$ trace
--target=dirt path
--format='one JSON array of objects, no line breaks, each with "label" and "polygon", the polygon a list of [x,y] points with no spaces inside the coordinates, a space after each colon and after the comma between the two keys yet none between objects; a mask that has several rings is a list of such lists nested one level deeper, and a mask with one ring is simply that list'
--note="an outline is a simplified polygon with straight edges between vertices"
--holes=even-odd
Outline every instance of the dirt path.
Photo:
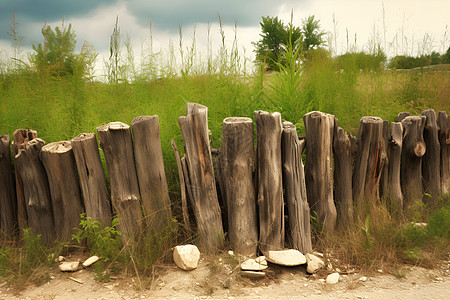
[{"label": "dirt path", "polygon": [[[52,280],[39,287],[29,287],[21,291],[16,291],[9,289],[3,284],[0,288],[0,299],[162,299],[296,299],[300,298],[313,299],[375,299],[379,300],[390,299],[450,299],[450,274],[448,262],[432,270],[406,266],[397,272],[397,277],[382,273],[341,275],[340,282],[334,285],[325,284],[326,271],[319,275],[307,275],[304,267],[284,268],[270,265],[270,270],[265,279],[255,280],[241,277],[238,273],[238,265],[228,264],[222,261],[208,262],[202,259],[198,269],[189,272],[183,271],[172,265],[166,266],[162,271],[160,276],[154,280],[151,288],[147,290],[138,290],[139,279],[135,277],[131,278],[119,278],[108,283],[100,283],[95,280],[93,274],[90,270],[81,270],[74,273],[57,273],[51,274]],[[78,283],[68,278],[73,277],[83,283]],[[367,281],[361,281],[360,277],[367,277]]]}]

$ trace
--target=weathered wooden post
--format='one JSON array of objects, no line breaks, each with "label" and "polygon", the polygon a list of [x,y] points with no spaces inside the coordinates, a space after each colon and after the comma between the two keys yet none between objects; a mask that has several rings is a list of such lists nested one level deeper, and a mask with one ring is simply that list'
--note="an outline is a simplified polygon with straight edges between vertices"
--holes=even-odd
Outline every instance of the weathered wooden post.
[{"label": "weathered wooden post", "polygon": [[312,252],[311,232],[310,223],[310,211],[307,199],[304,169],[302,159],[302,155],[305,145],[305,140],[299,141],[295,125],[290,122],[283,122],[282,145],[283,186],[285,191],[285,199],[288,210],[289,236],[292,241],[293,247],[304,254]]},{"label": "weathered wooden post", "polygon": [[45,168],[48,179],[51,197],[52,206],[56,237],[61,242],[70,242],[74,227],[75,228],[80,226],[80,216],[84,211],[78,179],[77,169],[72,149],[71,143],[66,141],[49,143],[41,148],[40,158]]},{"label": "weathered wooden post", "polygon": [[397,118],[396,122],[400,122],[407,117],[411,115],[410,114],[409,112],[400,112],[397,117]]},{"label": "weathered wooden post", "polygon": [[[19,230],[22,236],[22,230],[28,228],[28,222],[27,211],[22,181],[20,174],[15,165],[15,170],[17,205],[17,214]],[[13,134],[13,138],[12,147],[14,158],[17,155],[26,142],[30,141],[38,136],[36,130],[26,129],[17,129]]]},{"label": "weathered wooden post", "polygon": [[119,219],[118,229],[123,233],[122,238],[124,242],[137,237],[142,231],[142,215],[139,189],[134,159],[132,139],[130,127],[126,124],[119,122],[112,122],[107,124],[97,127],[99,142],[104,154],[111,187],[111,202],[115,213]]},{"label": "weathered wooden post", "polygon": [[333,165],[332,150],[334,127],[334,116],[316,111],[304,114],[303,119],[305,125],[306,135],[306,153],[305,176],[307,196],[311,211],[317,212],[318,221],[322,223],[326,232],[333,232],[336,226],[337,213],[333,197]]},{"label": "weathered wooden post", "polygon": [[222,185],[227,209],[228,225],[228,233],[231,246],[237,253],[248,256],[255,255],[258,241],[257,217],[256,208],[255,189],[253,183],[253,173],[255,162],[255,156],[253,130],[253,122],[251,118],[235,117],[230,117],[223,120],[222,145],[218,159],[220,163],[221,177],[223,180]]},{"label": "weathered wooden post", "polygon": [[422,157],[426,151],[426,146],[423,138],[423,134],[426,116],[409,116],[401,121],[404,129],[403,136],[402,158],[401,171],[401,178],[402,190],[404,198],[404,208],[409,208],[416,201],[421,200],[423,195],[422,176]]},{"label": "weathered wooden post", "polygon": [[77,166],[79,179],[86,212],[86,216],[91,218],[100,222],[105,226],[111,226],[111,213],[110,196],[107,182],[100,157],[96,138],[94,133],[82,133],[72,139],[71,143],[75,160]]},{"label": "weathered wooden post", "polygon": [[400,213],[403,209],[403,196],[401,188],[400,174],[401,166],[401,157],[403,141],[403,126],[401,122],[392,122],[391,126],[389,144],[389,161],[388,184],[388,192],[387,197],[389,202],[390,210],[395,213]]},{"label": "weathered wooden post", "polygon": [[223,247],[224,236],[220,209],[218,201],[209,139],[208,130],[207,107],[199,104],[191,103],[187,103],[186,110],[187,116],[183,116],[179,117],[179,122],[186,150],[186,161],[189,174],[184,178],[189,178],[192,195],[192,204],[197,223],[200,242],[203,247],[209,250],[214,250]]},{"label": "weathered wooden post", "polygon": [[183,218],[183,220],[186,230],[189,231],[191,230],[190,221],[187,203],[187,191],[186,182],[183,171],[183,167],[181,161],[178,149],[174,140],[173,138],[171,141],[172,150],[173,149],[177,164],[180,184],[181,200],[181,207]]},{"label": "weathered wooden post", "polygon": [[389,129],[389,123],[387,120],[383,120],[382,146],[385,152],[385,158],[383,166],[381,171],[380,180],[379,195],[384,198],[388,193],[389,181],[388,183],[389,173],[388,175],[389,169],[389,162],[390,164],[389,155],[389,138],[390,134]]},{"label": "weathered wooden post", "polygon": [[441,192],[444,194],[450,191],[450,119],[445,111],[440,111],[438,115],[437,123],[439,127],[439,140],[441,149],[440,156],[440,165],[441,187]]},{"label": "weathered wooden post", "polygon": [[43,165],[39,157],[42,147],[46,144],[43,140],[37,138],[28,141],[17,155],[15,159],[17,168],[21,175],[24,191],[24,198],[27,205],[28,224],[33,233],[41,235],[43,240],[47,245],[51,245],[57,238],[55,234],[56,229],[54,225],[52,205],[47,174]]},{"label": "weathered wooden post", "polygon": [[[440,174],[440,147],[437,122],[435,111],[432,109],[422,111],[422,116],[426,116],[423,136],[426,147],[426,151],[422,159],[422,171],[424,192],[430,195],[436,201],[440,193],[440,187],[441,183]],[[429,200],[428,197],[424,197],[424,200]]]},{"label": "weathered wooden post", "polygon": [[334,193],[334,197],[337,208],[337,221],[338,225],[345,228],[353,224],[353,207],[352,184],[352,169],[353,165],[352,150],[352,146],[349,134],[348,134],[340,127],[338,127],[337,119],[335,119],[333,143],[334,169],[334,182],[335,186]]},{"label": "weathered wooden post", "polygon": [[134,118],[132,122],[132,128],[134,140],[134,151],[137,175],[142,203],[144,212],[144,218],[151,231],[155,233],[160,233],[168,230],[171,223],[172,214],[167,182],[166,177],[160,139],[159,120],[158,115],[152,116],[142,116]]},{"label": "weathered wooden post", "polygon": [[259,209],[259,218],[260,234],[259,241],[261,251],[283,250],[285,238],[283,192],[282,179],[281,137],[282,131],[281,115],[278,113],[271,114],[264,111],[255,111],[255,118],[257,137],[257,201]]},{"label": "weathered wooden post", "polygon": [[8,135],[0,135],[0,230],[8,236],[14,235],[17,225],[16,204],[17,206],[15,191],[15,184],[12,169],[11,158],[10,139]]},{"label": "weathered wooden post", "polygon": [[353,197],[359,210],[362,210],[366,204],[372,203],[379,198],[379,183],[382,169],[387,158],[383,140],[383,120],[378,117],[374,117],[366,116],[361,119],[358,135],[358,149],[353,177]]}]

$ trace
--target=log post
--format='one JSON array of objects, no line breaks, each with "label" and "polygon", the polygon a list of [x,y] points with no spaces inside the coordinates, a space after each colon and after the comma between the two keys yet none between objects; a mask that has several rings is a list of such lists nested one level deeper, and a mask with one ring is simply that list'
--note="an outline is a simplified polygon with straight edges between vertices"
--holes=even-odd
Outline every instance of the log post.
[{"label": "log post", "polygon": [[54,225],[52,205],[48,179],[44,166],[39,158],[40,152],[45,143],[43,140],[36,138],[24,144],[24,148],[17,154],[15,159],[17,168],[20,172],[24,190],[24,196],[27,206],[28,223],[33,233],[40,234],[44,242],[48,245],[52,245],[56,238],[55,233],[56,229]]},{"label": "log post", "polygon": [[[22,180],[15,163],[16,195],[17,193],[17,210],[18,226],[20,231],[20,235],[22,235],[22,230],[28,228],[28,221],[26,204],[24,196],[24,192]],[[27,129],[17,129],[13,134],[13,138],[12,147],[14,158],[24,146],[25,143],[37,137],[37,133],[35,130]]]},{"label": "log post", "polygon": [[115,213],[119,220],[118,230],[123,233],[122,237],[123,243],[133,238],[137,238],[142,231],[142,215],[139,189],[134,159],[132,138],[130,127],[126,124],[119,122],[112,122],[98,127],[97,128],[99,143],[103,151],[110,180],[111,192],[111,202]]},{"label": "log post", "polygon": [[388,180],[387,193],[386,195],[388,202],[389,207],[392,212],[396,214],[402,212],[403,206],[403,196],[401,188],[400,174],[401,166],[401,157],[403,141],[403,127],[401,122],[392,122],[391,127],[388,148],[389,146],[389,163]]},{"label": "log post", "polygon": [[40,154],[40,158],[45,168],[48,179],[51,197],[56,237],[61,242],[70,242],[73,231],[73,229],[79,227],[80,223],[80,216],[84,211],[78,179],[76,164],[73,154],[72,147],[70,142],[63,141],[48,144],[42,147]]},{"label": "log post", "polygon": [[422,199],[423,194],[422,177],[422,157],[426,151],[426,146],[423,138],[423,134],[426,116],[408,116],[401,122],[404,128],[403,139],[401,173],[401,178],[402,190],[404,198],[404,209],[408,208],[417,201]]},{"label": "log post", "polygon": [[400,112],[397,117],[397,118],[396,122],[400,122],[407,117],[411,115],[410,114],[409,112]]},{"label": "log post", "polygon": [[388,194],[388,188],[389,184],[388,180],[389,176],[388,171],[389,173],[389,162],[390,164],[389,155],[389,138],[390,134],[389,129],[389,123],[387,120],[383,120],[383,133],[382,137],[383,149],[385,149],[385,161],[382,168],[380,178],[380,187],[379,193],[380,197],[385,198]]},{"label": "log post", "polygon": [[16,230],[17,222],[16,207],[17,203],[16,201],[15,184],[12,170],[11,157],[10,139],[8,135],[0,135],[0,230],[8,236],[13,236]]},{"label": "log post", "polygon": [[328,232],[333,232],[336,226],[337,213],[333,198],[333,167],[332,150],[334,126],[334,116],[316,111],[304,114],[303,119],[305,125],[306,135],[306,153],[305,176],[307,196],[311,211],[315,211],[319,222],[323,224],[323,228]]},{"label": "log post", "polygon": [[139,187],[144,213],[144,218],[151,231],[155,233],[159,233],[166,232],[171,224],[172,213],[165,171],[160,138],[159,119],[157,115],[152,116],[142,116],[134,118],[132,122],[132,128],[134,140],[134,152],[136,163],[136,168]]},{"label": "log post", "polygon": [[80,184],[86,212],[86,216],[91,218],[100,222],[105,226],[111,226],[111,213],[110,196],[107,182],[100,157],[96,138],[94,133],[82,133],[71,140],[71,142],[74,156],[77,167]]},{"label": "log post", "polygon": [[220,209],[217,194],[208,131],[207,107],[199,104],[191,103],[187,103],[186,110],[187,116],[183,116],[179,117],[179,123],[183,137],[186,151],[186,160],[188,168],[190,183],[190,187],[192,191],[192,204],[196,220],[199,233],[199,237],[201,245],[208,250],[215,250],[223,247],[224,236]]},{"label": "log post", "polygon": [[264,111],[255,111],[255,118],[257,137],[257,201],[259,209],[259,217],[260,235],[259,240],[261,251],[283,250],[284,246],[285,237],[284,220],[284,208],[283,197],[282,174],[281,141],[282,130],[281,115],[278,113],[271,114]]},{"label": "log post", "polygon": [[[440,174],[440,146],[438,134],[438,129],[436,115],[433,109],[422,111],[422,116],[426,116],[423,136],[426,147],[426,151],[422,159],[422,171],[424,192],[430,195],[433,200],[436,200],[440,194],[440,187],[441,183]],[[429,197],[424,197],[424,200],[429,200]]]},{"label": "log post", "polygon": [[334,165],[334,182],[335,186],[334,193],[334,197],[337,208],[337,222],[340,227],[346,228],[353,224],[353,207],[352,184],[352,169],[353,165],[352,150],[352,146],[349,134],[348,134],[340,127],[338,127],[337,118],[334,127],[333,147]]},{"label": "log post", "polygon": [[439,138],[441,150],[440,155],[440,165],[441,187],[441,192],[444,194],[450,192],[450,119],[445,111],[438,112],[438,117],[437,121],[439,129]]},{"label": "log post", "polygon": [[174,140],[173,138],[171,141],[171,145],[174,152],[175,158],[177,163],[179,179],[180,183],[181,201],[181,207],[183,218],[184,225],[188,232],[191,231],[190,224],[188,208],[187,203],[187,194],[186,183],[183,172],[183,169],[178,149]]},{"label": "log post", "polygon": [[255,255],[258,241],[257,217],[256,208],[255,189],[253,185],[253,173],[255,161],[255,156],[253,130],[253,122],[251,118],[235,117],[230,117],[223,120],[222,147],[218,158],[220,169],[225,207],[227,208],[228,228],[228,234],[231,246],[233,250],[242,255],[249,256]]},{"label": "log post", "polygon": [[290,122],[283,122],[282,143],[282,147],[283,185],[285,193],[285,200],[288,210],[289,235],[293,245],[293,248],[298,250],[304,254],[313,252],[312,251],[310,220],[310,211],[307,197],[303,163],[302,160],[302,154],[305,144],[305,140],[299,141],[295,125]]},{"label": "log post", "polygon": [[364,210],[365,205],[374,203],[379,197],[379,183],[382,169],[387,158],[383,140],[383,120],[378,117],[370,117],[366,116],[361,119],[358,135],[358,149],[353,177],[353,194],[354,200],[360,212]]}]

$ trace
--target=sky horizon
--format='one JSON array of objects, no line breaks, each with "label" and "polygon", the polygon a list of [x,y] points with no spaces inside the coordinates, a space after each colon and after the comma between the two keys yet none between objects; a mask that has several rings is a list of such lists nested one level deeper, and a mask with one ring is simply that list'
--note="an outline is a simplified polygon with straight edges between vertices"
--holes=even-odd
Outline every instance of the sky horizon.
[{"label": "sky horizon", "polygon": [[[192,43],[194,31],[197,50],[203,53],[208,47],[208,27],[210,44],[216,52],[221,41],[218,23],[218,13],[221,18],[228,48],[230,48],[236,32],[239,45],[239,50],[250,59],[254,58],[252,42],[259,40],[261,16],[279,17],[287,24],[293,11],[293,24],[301,27],[302,20],[313,14],[320,20],[321,27],[327,34],[327,39],[335,54],[342,54],[349,50],[368,51],[374,42],[380,44],[389,57],[398,54],[416,55],[433,51],[444,53],[449,46],[448,33],[450,2],[439,0],[418,1],[398,0],[385,1],[373,0],[288,0],[274,1],[264,0],[236,1],[178,0],[161,1],[129,0],[102,0],[94,1],[80,0],[76,1],[48,0],[37,1],[29,0],[0,0],[0,51],[12,52],[12,41],[8,33],[15,12],[19,36],[23,36],[23,53],[31,52],[31,44],[42,42],[41,30],[45,22],[53,28],[61,26],[63,18],[66,25],[71,24],[76,36],[78,51],[86,40],[93,45],[98,53],[100,62],[109,55],[109,42],[117,15],[122,36],[122,42],[131,41],[136,57],[140,56],[149,46],[151,38],[154,51],[167,51],[171,47],[178,49],[179,39],[179,26],[182,25],[183,47],[189,47]],[[236,21],[237,31],[233,31]],[[150,22],[152,27],[150,39]]]}]

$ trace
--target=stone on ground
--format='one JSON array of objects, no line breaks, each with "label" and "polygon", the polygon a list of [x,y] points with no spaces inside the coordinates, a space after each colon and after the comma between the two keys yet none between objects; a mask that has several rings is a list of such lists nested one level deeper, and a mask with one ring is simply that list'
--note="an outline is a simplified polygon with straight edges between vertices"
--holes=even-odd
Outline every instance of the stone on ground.
[{"label": "stone on ground", "polygon": [[198,249],[195,245],[191,245],[187,244],[189,245],[177,246],[175,248],[173,254],[173,258],[176,265],[180,268],[184,270],[192,270],[196,268],[197,268],[199,259],[200,259],[200,253]]},{"label": "stone on ground", "polygon": [[79,266],[79,262],[78,261],[76,262],[62,262],[59,266],[59,270],[63,272],[73,272],[77,271]]},{"label": "stone on ground", "polygon": [[99,260],[99,257],[97,256],[92,256],[90,257],[86,260],[83,262],[83,267],[85,268],[90,266]]},{"label": "stone on ground", "polygon": [[339,273],[332,273],[327,276],[326,283],[330,284],[334,284],[338,283],[340,277]]},{"label": "stone on ground", "polygon": [[297,266],[306,263],[306,259],[304,255],[300,252],[297,250],[291,249],[287,249],[289,250],[273,251],[267,251],[267,253],[264,253],[265,255],[266,260],[272,263],[284,266]]},{"label": "stone on ground", "polygon": [[265,257],[266,256],[260,256],[256,258],[255,261],[260,264],[266,266],[267,266],[267,261]]},{"label": "stone on ground", "polygon": [[267,265],[263,265],[257,262],[253,259],[248,259],[245,261],[240,265],[241,269],[241,270],[252,271],[261,271],[267,269],[268,266]]},{"label": "stone on ground", "polygon": [[323,268],[325,264],[323,260],[315,255],[308,253],[305,256],[307,264],[307,272],[311,274],[312,274],[316,273],[319,269]]},{"label": "stone on ground", "polygon": [[241,271],[241,275],[245,277],[252,278],[262,278],[266,276],[265,272],[261,271]]}]

